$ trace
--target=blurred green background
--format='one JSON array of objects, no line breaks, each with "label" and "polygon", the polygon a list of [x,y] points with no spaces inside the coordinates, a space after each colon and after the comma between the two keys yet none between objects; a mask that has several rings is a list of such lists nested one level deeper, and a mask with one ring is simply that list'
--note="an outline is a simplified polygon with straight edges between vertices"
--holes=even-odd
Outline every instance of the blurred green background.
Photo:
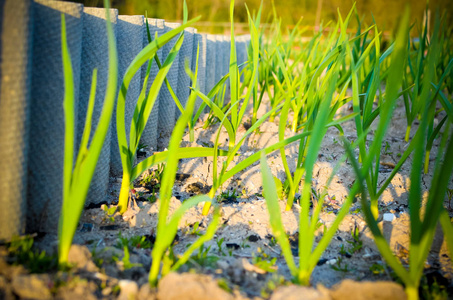
[{"label": "blurred green background", "polygon": [[[262,23],[271,21],[273,4],[278,15],[282,20],[282,24],[286,26],[294,25],[302,16],[304,25],[313,26],[332,20],[336,21],[338,16],[337,9],[341,12],[342,16],[346,16],[355,1],[349,0],[283,0],[279,1],[263,0],[263,16]],[[424,10],[428,4],[432,19],[436,16],[436,10],[447,15],[449,27],[453,24],[451,14],[453,7],[453,0],[432,0],[428,3],[422,0],[403,1],[399,0],[357,0],[356,5],[359,14],[365,24],[372,24],[373,16],[381,30],[392,31],[396,25],[406,3],[411,6],[412,22],[423,22]],[[158,18],[175,21],[182,19],[182,10],[183,0],[111,0],[112,7],[119,9],[119,13],[128,15],[143,14],[147,11],[148,17]],[[187,0],[189,11],[189,17],[202,16],[198,28],[204,31],[221,32],[228,29],[228,24],[221,24],[229,22],[229,0]],[[259,7],[262,0],[235,0],[235,22],[246,22],[247,14],[244,3],[248,6],[251,11],[256,11]],[[103,0],[75,0],[75,2],[83,3],[87,6],[102,7]]]}]

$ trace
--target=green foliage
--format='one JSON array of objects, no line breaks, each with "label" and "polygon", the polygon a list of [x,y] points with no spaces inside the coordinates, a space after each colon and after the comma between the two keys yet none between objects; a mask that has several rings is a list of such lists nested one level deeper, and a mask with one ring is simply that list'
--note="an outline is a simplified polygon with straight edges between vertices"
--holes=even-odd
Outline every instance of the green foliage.
[{"label": "green foliage", "polygon": [[120,232],[118,237],[118,241],[116,245],[116,247],[121,249],[125,247],[129,249],[136,248],[146,249],[150,249],[152,245],[150,241],[148,240],[147,240],[146,236],[133,236],[129,238],[125,237],[122,236],[121,232]]},{"label": "green foliage", "polygon": [[[121,260],[122,268],[125,270],[132,269],[130,268],[137,267],[141,267],[142,265],[138,263],[131,263],[130,260],[129,248],[126,246],[123,247],[124,253],[123,257]],[[116,257],[113,257],[113,260],[117,262],[120,260]]]},{"label": "green foliage", "polygon": [[[421,177],[425,142],[430,130],[430,98],[429,93],[430,85],[429,81],[431,77],[426,75],[423,80],[419,101],[416,105],[421,107],[421,121],[412,142],[418,146],[414,148],[413,161],[410,178],[411,182],[411,187],[409,195],[410,234],[409,269],[405,268],[403,264],[394,256],[377,223],[376,218],[368,201],[368,194],[364,184],[365,179],[370,170],[371,163],[374,158],[373,150],[379,147],[387,127],[391,109],[394,105],[392,99],[396,99],[398,86],[401,82],[402,67],[406,49],[408,25],[408,11],[406,10],[396,41],[394,53],[395,61],[402,60],[390,66],[387,85],[386,100],[389,105],[381,110],[381,117],[375,137],[368,155],[364,155],[363,163],[361,168],[355,158],[349,143],[345,141],[345,147],[357,177],[355,186],[360,190],[362,207],[367,223],[374,237],[377,247],[389,265],[400,279],[404,282],[408,299],[419,299],[418,291],[425,261],[432,243],[436,226],[439,221],[445,229],[447,239],[451,237],[451,224],[445,216],[443,205],[443,201],[453,169],[453,140],[449,134],[450,123],[447,123],[446,130],[439,147],[434,174],[429,191],[429,195],[425,207],[426,211],[422,217],[420,213],[422,208]],[[435,64],[427,63],[427,74],[434,71]],[[440,174],[451,174],[445,177]]]},{"label": "green foliage", "polygon": [[371,267],[368,269],[375,275],[381,275],[385,274],[385,267],[381,264],[373,263]]},{"label": "green foliage", "polygon": [[88,148],[89,137],[91,130],[91,121],[95,99],[97,75],[98,70],[94,69],[86,120],[79,151],[74,166],[74,146],[76,125],[74,119],[75,106],[74,93],[74,81],[71,60],[66,37],[66,25],[64,15],[62,15],[62,26],[61,35],[65,90],[64,104],[65,124],[65,145],[63,179],[63,201],[59,223],[58,233],[59,241],[59,264],[67,264],[68,254],[83,208],[85,200],[98,159],[109,127],[117,90],[117,56],[115,40],[109,14],[109,2],[105,0],[106,13],[109,56],[109,73],[103,108],[95,133]]},{"label": "green foliage", "polygon": [[222,192],[217,198],[219,203],[226,202],[236,202],[237,198],[236,191],[236,189],[231,190],[233,191],[227,190],[226,192]]},{"label": "green foliage", "polygon": [[26,268],[32,273],[44,273],[56,270],[58,266],[58,260],[56,255],[51,256],[47,255],[45,251],[39,251],[33,247],[34,239],[30,236],[15,236],[7,245],[7,249],[10,263],[17,265],[22,265]]},{"label": "green foliage", "polygon": [[[166,76],[172,65],[183,42],[184,37],[183,30],[195,22],[197,18],[187,22],[187,9],[185,5],[185,18],[182,25],[168,32],[151,42],[137,55],[128,68],[125,73],[118,98],[117,107],[117,113],[116,117],[118,141],[123,170],[123,177],[118,206],[120,213],[124,213],[127,208],[131,183],[136,178],[145,170],[160,162],[166,159],[162,156],[160,161],[156,161],[161,153],[155,154],[134,167],[134,159],[139,145],[140,139],[161,87],[164,81],[168,82]],[[126,96],[130,82],[135,75],[148,60],[147,71],[142,90],[138,99],[131,124],[129,136],[129,143],[127,143],[125,121],[125,106]],[[147,96],[146,92],[152,61],[158,49],[167,43],[180,34],[177,40],[155,78]],[[192,152],[196,152],[195,148]]]},{"label": "green foliage", "polygon": [[[310,276],[351,207],[357,194],[361,193],[361,206],[352,213],[363,213],[381,254],[405,286],[409,299],[417,299],[419,294],[427,299],[444,296],[441,286],[429,286],[422,280],[423,269],[438,221],[442,226],[449,251],[453,256],[453,224],[442,203],[446,195],[450,203],[453,195],[448,186],[453,169],[453,143],[450,130],[453,119],[452,91],[453,57],[451,36],[445,16],[420,27],[418,40],[411,39],[417,26],[409,27],[409,10],[404,11],[395,37],[389,40],[373,18],[370,26],[360,19],[361,3],[353,7],[344,19],[338,12],[338,22],[321,26],[307,39],[305,30],[299,22],[287,32],[275,10],[265,36],[261,23],[265,8],[261,7],[251,14],[246,4],[244,16],[251,36],[247,51],[247,61],[240,67],[237,62],[235,34],[238,6],[230,0],[229,13],[231,40],[228,72],[204,95],[197,84],[198,52],[193,73],[187,65],[186,70],[192,82],[191,93],[184,108],[180,102],[166,76],[183,42],[183,30],[198,19],[187,21],[188,10],[184,2],[182,26],[152,40],[137,56],[126,71],[118,98],[117,117],[118,138],[123,168],[123,178],[118,208],[120,213],[126,211],[133,181],[156,164],[157,168],[138,182],[152,189],[151,201],[158,201],[155,192],[159,190],[159,212],[149,282],[154,287],[159,278],[187,263],[196,266],[214,267],[218,258],[204,244],[213,238],[221,218],[218,204],[237,200],[236,190],[224,189],[223,184],[261,159],[263,190],[273,236],[269,243],[271,247],[278,244],[295,283],[310,285]],[[72,73],[63,20],[62,27],[62,45],[66,92],[65,107],[67,122],[63,215],[60,234],[60,254],[69,248],[73,235],[68,235],[77,223],[86,193],[103,139],[102,132],[112,110],[111,98],[106,98],[97,141],[87,148],[97,71],[93,72],[93,86],[82,145],[74,168],[72,150],[74,134]],[[378,225],[379,209],[378,200],[405,163],[412,156],[409,197],[410,231],[409,268],[394,255]],[[134,157],[142,146],[139,141],[160,89],[165,82],[181,114],[172,133],[168,150],[156,153],[134,166]],[[170,216],[170,202],[179,160],[193,157],[213,157],[212,187],[208,194],[188,199]],[[328,188],[340,166],[347,160],[353,167],[356,179],[335,218],[328,227],[321,222],[320,215],[324,208]],[[382,154],[392,156],[396,151],[385,138],[398,101],[405,105],[407,125],[407,146],[403,152],[396,154],[395,166],[382,183],[379,179]],[[328,128],[335,128],[340,133],[334,144],[342,139],[346,152],[337,163],[323,189],[315,187],[314,170]],[[174,255],[172,246],[182,215],[200,203],[204,203],[203,215],[207,215],[214,206],[210,224],[203,229],[197,221],[189,232],[197,238],[180,256]],[[261,149],[254,148],[254,154],[238,159],[243,144],[252,133],[259,134],[261,125],[266,121],[278,120],[278,142]],[[210,110],[205,126],[218,125],[213,147],[179,147],[186,128],[192,142],[196,122],[207,106]],[[146,62],[147,72],[131,124],[130,139],[126,138],[124,114],[127,91],[130,81]],[[283,223],[279,200],[286,200],[286,210],[291,210],[298,191],[300,196],[297,265]],[[341,255],[332,269],[345,273],[351,270],[344,258],[361,251],[363,244],[356,226],[340,251]],[[140,236],[125,238],[120,235],[117,247],[124,249],[123,266],[130,269],[129,252],[132,248],[151,248],[151,242]],[[429,169],[431,151],[439,138],[433,176],[426,204],[422,204],[421,172]],[[279,150],[286,179],[281,181],[271,174],[265,156]],[[251,261],[257,267],[270,274],[276,270],[276,260],[259,249]],[[173,38],[178,40],[165,61],[161,63],[155,51]],[[357,133],[352,144],[344,138],[343,123],[352,120]],[[288,162],[285,146],[298,141],[297,158],[293,165]],[[148,94],[146,90],[153,59],[160,69]],[[263,290],[263,296],[285,282],[276,276]],[[270,107],[262,117],[257,116],[265,94],[269,96]],[[376,276],[386,272],[386,266],[375,264],[369,268]],[[115,52],[110,49],[111,76],[116,75]],[[22,254],[26,260],[45,261],[41,254]],[[217,255],[225,255],[224,238],[217,240]],[[33,253],[29,244],[15,246],[18,253]],[[352,113],[339,116],[339,111],[348,102],[352,107]],[[105,206],[106,219],[112,218],[115,211]],[[229,139],[225,146],[219,139],[225,130]],[[108,96],[113,95],[113,81],[109,81]],[[225,101],[229,82],[231,99]],[[202,100],[202,105],[195,111],[197,98]],[[324,226],[322,236],[317,236],[320,226]],[[250,247],[244,241],[240,247]],[[251,118],[244,121],[250,110]],[[331,31],[323,32],[330,25]]]},{"label": "green foliage", "polygon": [[218,249],[218,253],[223,256],[226,256],[225,252],[223,251],[222,247],[224,240],[224,238],[222,238],[216,241]]},{"label": "green foliage", "polygon": [[211,248],[211,246],[206,247],[202,244],[199,249],[198,253],[191,256],[190,260],[189,258],[189,263],[195,265],[199,267],[215,267],[216,263],[219,259],[219,257],[214,255],[209,255],[209,252]]},{"label": "green foliage", "polygon": [[253,255],[252,260],[252,264],[264,271],[270,273],[277,271],[276,260],[277,262],[277,257],[270,258],[268,254],[265,253],[262,249],[258,247],[257,252],[257,253]]},{"label": "green foliage", "polygon": [[160,187],[160,184],[165,166],[163,163],[157,165],[157,169],[153,170],[147,175],[140,179],[139,184],[140,185],[149,188],[151,187],[153,191],[158,191]]},{"label": "green foliage", "polygon": [[330,266],[333,270],[340,272],[346,273],[350,271],[351,271],[348,266],[348,264],[343,261],[343,256],[342,258],[341,256],[336,259],[336,263],[335,264]]},{"label": "green foliage", "polygon": [[[149,277],[149,281],[152,286],[156,286],[161,267],[161,261],[169,256],[164,254],[171,249],[171,245],[177,232],[179,222],[186,211],[201,202],[212,200],[208,197],[203,195],[193,197],[184,201],[169,219],[169,206],[178,166],[178,162],[184,149],[179,147],[187,124],[192,117],[197,95],[193,92],[191,92],[187,101],[185,109],[176,123],[171,136],[168,148],[168,155],[164,158],[166,165],[161,182],[158,222],[156,234],[156,240],[152,252],[152,263]],[[162,268],[162,276],[166,275],[169,271],[175,271],[189,260],[193,252],[201,247],[207,241],[213,238],[219,222],[220,216],[219,209],[216,208],[211,222],[206,229],[205,234],[199,237],[180,257],[172,259],[169,263],[164,263],[164,268]],[[193,80],[195,76],[186,65],[186,71]],[[217,154],[217,149],[213,149],[215,158]],[[187,9],[185,6],[185,20],[186,18]],[[193,151],[199,153],[198,148]]]}]

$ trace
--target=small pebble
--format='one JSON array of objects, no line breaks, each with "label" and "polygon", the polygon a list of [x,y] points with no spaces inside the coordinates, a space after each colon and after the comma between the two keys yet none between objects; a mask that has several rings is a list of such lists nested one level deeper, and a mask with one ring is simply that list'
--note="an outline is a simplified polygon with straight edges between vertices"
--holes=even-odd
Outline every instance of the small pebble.
[{"label": "small pebble", "polygon": [[331,259],[327,261],[326,264],[329,265],[333,265],[337,263],[337,259]]},{"label": "small pebble", "polygon": [[261,239],[259,235],[250,235],[248,238],[249,241],[252,242],[256,242]]},{"label": "small pebble", "polygon": [[385,213],[383,216],[383,220],[386,222],[394,222],[392,221],[396,218],[394,214],[390,213]]},{"label": "small pebble", "polygon": [[81,228],[80,231],[81,232],[91,232],[93,228],[93,224],[89,223],[83,223]]}]

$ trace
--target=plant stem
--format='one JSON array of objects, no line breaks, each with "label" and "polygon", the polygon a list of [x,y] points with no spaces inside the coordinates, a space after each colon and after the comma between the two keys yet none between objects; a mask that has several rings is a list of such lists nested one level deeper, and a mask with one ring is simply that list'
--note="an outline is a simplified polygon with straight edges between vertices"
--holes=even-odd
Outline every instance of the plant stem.
[{"label": "plant stem", "polygon": [[408,125],[407,128],[405,137],[405,141],[408,142],[410,137],[411,125]]},{"label": "plant stem", "polygon": [[379,216],[378,200],[377,198],[375,199],[371,199],[370,202],[370,209],[375,220],[377,220]]},{"label": "plant stem", "polygon": [[429,162],[430,150],[427,150],[426,152],[424,166],[424,173],[427,174],[429,170]]},{"label": "plant stem", "polygon": [[[160,264],[161,258],[160,251],[159,251],[155,251],[158,249],[154,248],[152,254],[152,262],[150,271],[149,276],[149,285],[150,283],[151,287],[155,287],[157,286],[158,276],[160,269]],[[158,252],[160,253],[158,254],[157,252]]]},{"label": "plant stem", "polygon": [[122,214],[127,210],[130,188],[130,175],[126,170],[124,173],[123,171],[123,176],[121,188],[119,196],[118,209],[118,211]]},{"label": "plant stem", "polygon": [[414,286],[410,285],[412,286],[407,285],[405,291],[407,295],[407,300],[418,300],[419,298],[418,287]]},{"label": "plant stem", "polygon": [[189,140],[190,142],[194,142],[194,127],[190,121],[189,123]]},{"label": "plant stem", "polygon": [[[209,211],[211,207],[211,203],[210,202],[206,202],[203,207],[202,214],[204,216],[208,215]],[[209,198],[214,199],[215,195],[215,193],[218,187],[214,187],[217,185],[213,185],[213,186],[208,194]]]},{"label": "plant stem", "polygon": [[310,276],[311,274],[305,270],[300,270],[298,276],[297,280],[299,284],[305,286],[309,286],[310,282]]}]

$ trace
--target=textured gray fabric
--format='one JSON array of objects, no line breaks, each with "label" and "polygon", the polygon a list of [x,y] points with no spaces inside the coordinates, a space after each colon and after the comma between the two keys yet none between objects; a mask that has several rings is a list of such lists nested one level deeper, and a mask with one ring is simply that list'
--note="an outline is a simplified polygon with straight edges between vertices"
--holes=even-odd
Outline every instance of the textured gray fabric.
[{"label": "textured gray fabric", "polygon": [[[141,139],[141,143],[150,147],[156,150],[157,146],[157,133],[159,110],[159,99],[160,95],[158,95],[155,102],[147,123],[142,134]],[[159,37],[164,34],[164,20],[148,18],[148,24],[150,32],[151,38],[154,41],[156,31]],[[159,69],[156,63],[153,58],[152,66],[150,72],[149,78],[147,84],[147,92],[148,92],[159,70]],[[141,76],[141,89],[146,75],[147,63],[142,67]],[[146,27],[146,23],[144,26],[144,32],[143,47],[146,47],[148,44],[148,37]],[[162,53],[163,49],[161,48],[157,50],[157,55],[163,64]]]},{"label": "textured gray fabric", "polygon": [[215,62],[216,62],[215,54],[216,56],[215,35],[209,34],[207,36],[207,42],[206,63],[206,95],[210,92],[213,87],[215,83],[215,73],[216,66]]},{"label": "textured gray fabric", "polygon": [[241,74],[241,73],[244,68],[244,66],[240,66],[242,64],[245,62],[245,54],[246,56],[245,49],[245,45],[243,37],[245,36],[238,36],[235,40],[236,44],[237,60],[237,61],[239,68],[239,72],[241,75],[240,80],[242,81],[244,78],[243,74]]},{"label": "textured gray fabric", "polygon": [[229,72],[228,68],[229,62],[229,56],[228,51],[227,38],[226,36],[222,36],[222,42],[221,40],[222,47],[221,51],[222,59],[222,69],[221,67],[222,76],[224,76]]},{"label": "textured gray fabric", "polygon": [[30,99],[31,61],[32,3],[27,0],[0,0],[0,9],[2,16],[0,20],[0,135],[1,142],[0,147],[0,204],[2,208],[0,212],[0,240],[7,240],[16,235],[23,234],[25,229],[27,173]]},{"label": "textured gray fabric", "polygon": [[[192,69],[195,70],[197,51],[199,47],[198,61],[197,86],[199,90],[203,93],[205,93],[206,68],[206,62],[207,34],[198,34],[198,33],[194,35],[194,44]],[[195,112],[196,112],[203,102],[199,96],[196,101]]]},{"label": "textured gray fabric", "polygon": [[[62,195],[65,123],[63,107],[64,93],[64,83],[63,66],[61,56],[61,13],[65,12],[67,39],[72,61],[75,97],[77,103],[79,87],[82,32],[82,5],[73,3],[47,0],[36,0],[33,5],[34,13],[32,68],[30,127],[28,176],[27,206],[27,232],[49,232],[57,230],[62,201]],[[77,125],[77,112],[74,117]]]},{"label": "textured gray fabric", "polygon": [[[97,77],[96,98],[92,119],[92,128],[90,140],[93,136],[101,114],[108,81],[108,42],[105,17],[105,9],[101,8],[84,8],[83,23],[82,57],[81,68],[80,96],[79,101],[78,141],[80,142],[83,131],[91,86],[92,74],[94,68],[98,69]],[[97,164],[86,200],[86,204],[93,203],[99,203],[106,200],[109,179],[110,161],[111,127],[107,133],[103,147]],[[116,37],[116,28],[118,13],[117,9],[110,9],[110,17]]]},{"label": "textured gray fabric", "polygon": [[[225,44],[227,61],[226,64],[226,72],[229,73],[230,62],[231,44],[231,36],[227,35],[226,37],[225,35]],[[227,79],[226,84],[226,89],[225,96],[226,100],[230,99],[230,79]]]},{"label": "textured gray fabric", "polygon": [[[197,29],[191,28],[186,28],[184,31],[184,41],[179,53],[179,62],[178,81],[177,96],[182,106],[185,107],[189,94],[190,90],[190,79],[185,70],[186,61],[188,61],[189,66],[191,66],[192,62],[194,39],[194,34]],[[177,120],[181,114],[180,110],[176,106],[175,113],[175,119]]]},{"label": "textured gray fabric", "polygon": [[216,46],[215,53],[216,62],[215,63],[216,66],[215,71],[215,84],[217,84],[223,76],[223,65],[222,67],[223,61],[223,56],[222,49],[223,43],[222,45],[223,40],[223,36],[221,35],[216,35],[215,46]]},{"label": "textured gray fabric", "polygon": [[[159,98],[159,113],[158,132],[160,136],[170,136],[171,133],[175,124],[175,115],[176,105],[170,92],[165,83],[163,83],[160,93]],[[166,77],[172,88],[175,93],[176,93],[178,87],[179,57],[179,53],[174,60],[172,65]],[[168,55],[175,44],[179,35],[175,37],[163,46],[163,58],[161,62],[163,64]],[[165,32],[168,32],[175,28],[179,27],[181,25],[177,23],[171,23],[165,22]]]},{"label": "textured gray fabric", "polygon": [[[119,77],[119,88],[121,87],[122,79],[128,67],[133,60],[143,47],[143,34],[144,16],[126,16],[120,15],[118,16],[117,31],[117,37]],[[137,72],[130,83],[126,97],[125,114],[125,123],[127,140],[129,141],[129,134],[131,121],[134,113],[135,108],[140,92],[140,88],[141,72]],[[112,117],[111,155],[111,163],[110,170],[113,176],[118,176],[122,174],[122,166],[119,147],[118,144],[116,124],[116,105]]]},{"label": "textured gray fabric", "polygon": [[[248,52],[247,54],[249,43],[250,45],[250,35],[243,35],[239,37],[238,42],[238,54],[239,64],[242,64],[248,61]],[[244,66],[240,68],[240,72],[241,71],[248,66]],[[244,80],[244,75],[242,75],[240,80]]]}]

